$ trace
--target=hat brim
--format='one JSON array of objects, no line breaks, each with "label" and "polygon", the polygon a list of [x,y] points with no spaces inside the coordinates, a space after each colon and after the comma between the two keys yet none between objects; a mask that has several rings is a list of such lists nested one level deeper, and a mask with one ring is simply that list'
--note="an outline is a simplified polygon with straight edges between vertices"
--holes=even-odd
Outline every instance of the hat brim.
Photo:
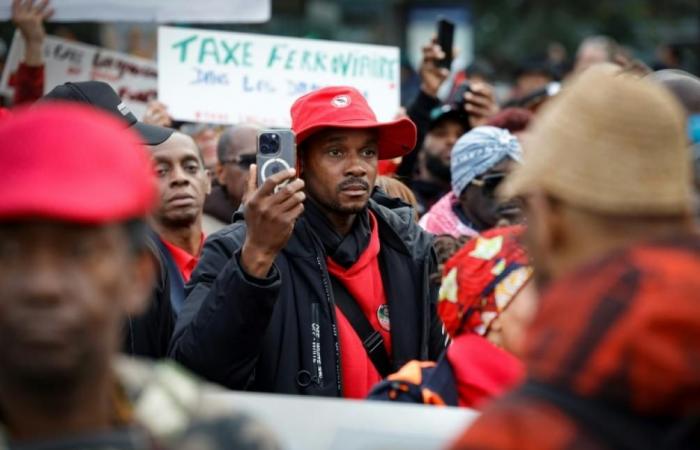
[{"label": "hat brim", "polygon": [[467,129],[471,129],[468,116],[456,109],[451,108],[441,113],[436,117],[430,120],[429,126],[429,130],[431,130],[441,123],[445,121],[450,120],[457,122],[463,126]]},{"label": "hat brim", "polygon": [[409,119],[405,117],[394,121],[381,123],[374,121],[361,120],[339,121],[316,124],[312,127],[299,131],[296,136],[297,146],[307,139],[312,135],[326,128],[367,129],[376,129],[379,133],[379,140],[378,144],[379,150],[378,159],[382,160],[391,159],[403,156],[409,153],[415,148],[417,140],[417,129],[414,123]]},{"label": "hat brim", "polygon": [[152,146],[160,144],[167,140],[172,135],[174,131],[173,129],[151,125],[140,122],[136,122],[132,127],[141,137],[146,145]]}]

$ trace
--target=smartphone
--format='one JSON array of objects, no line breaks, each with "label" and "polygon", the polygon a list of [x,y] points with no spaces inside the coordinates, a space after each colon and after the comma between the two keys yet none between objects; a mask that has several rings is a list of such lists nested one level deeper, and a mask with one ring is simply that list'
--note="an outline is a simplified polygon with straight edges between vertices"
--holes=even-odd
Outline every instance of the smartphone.
[{"label": "smartphone", "polygon": [[257,137],[257,152],[256,156],[257,172],[257,183],[258,187],[262,185],[266,179],[275,174],[288,169],[296,168],[296,152],[295,135],[293,131],[289,129],[266,129],[258,132]]},{"label": "smartphone", "polygon": [[438,27],[437,42],[446,56],[436,63],[440,67],[450,69],[452,64],[453,58],[454,31],[455,27],[454,23],[448,20],[441,18],[438,22]]},{"label": "smartphone", "polygon": [[470,86],[469,82],[465,81],[459,84],[452,95],[449,103],[453,105],[461,111],[464,111],[464,107],[466,102],[464,95],[470,90]]}]

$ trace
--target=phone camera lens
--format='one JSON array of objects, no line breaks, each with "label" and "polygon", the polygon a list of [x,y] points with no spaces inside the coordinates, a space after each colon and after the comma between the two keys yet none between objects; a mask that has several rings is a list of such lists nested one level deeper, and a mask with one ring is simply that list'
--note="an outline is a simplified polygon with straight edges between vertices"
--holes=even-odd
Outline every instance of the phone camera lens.
[{"label": "phone camera lens", "polygon": [[280,138],[278,134],[274,133],[265,133],[260,136],[260,149],[261,153],[266,154],[274,154],[278,152],[280,145]]}]

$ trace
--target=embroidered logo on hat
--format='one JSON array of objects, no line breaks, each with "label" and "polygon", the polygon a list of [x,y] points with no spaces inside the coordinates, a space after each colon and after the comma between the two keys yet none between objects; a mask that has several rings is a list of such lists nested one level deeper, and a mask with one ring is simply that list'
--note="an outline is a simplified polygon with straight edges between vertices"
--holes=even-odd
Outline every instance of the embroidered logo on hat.
[{"label": "embroidered logo on hat", "polygon": [[334,97],[331,101],[331,105],[337,108],[344,108],[350,105],[351,104],[351,100],[349,96],[347,95],[339,95]]},{"label": "embroidered logo on hat", "polygon": [[121,114],[125,116],[126,116],[132,113],[131,112],[127,105],[124,104],[126,103],[121,102],[117,107]]}]

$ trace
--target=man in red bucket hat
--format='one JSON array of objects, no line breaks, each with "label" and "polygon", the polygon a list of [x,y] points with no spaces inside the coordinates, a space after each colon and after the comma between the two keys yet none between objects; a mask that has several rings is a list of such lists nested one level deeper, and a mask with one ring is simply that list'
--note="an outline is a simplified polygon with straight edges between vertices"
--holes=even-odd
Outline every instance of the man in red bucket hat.
[{"label": "man in red bucket hat", "polygon": [[[435,359],[444,347],[444,339],[435,309],[437,287],[430,284],[428,275],[436,269],[431,237],[415,224],[413,209],[374,190],[378,160],[399,157],[411,151],[416,143],[416,126],[408,119],[379,123],[364,97],[351,87],[327,87],[299,98],[291,108],[292,126],[297,138],[298,168],[276,174],[257,187],[253,166],[244,218],[208,238],[201,259],[188,287],[188,296],[171,345],[172,356],[195,371],[230,388],[296,394],[364,398],[373,384],[412,358]],[[288,181],[281,190],[274,187]]]}]

